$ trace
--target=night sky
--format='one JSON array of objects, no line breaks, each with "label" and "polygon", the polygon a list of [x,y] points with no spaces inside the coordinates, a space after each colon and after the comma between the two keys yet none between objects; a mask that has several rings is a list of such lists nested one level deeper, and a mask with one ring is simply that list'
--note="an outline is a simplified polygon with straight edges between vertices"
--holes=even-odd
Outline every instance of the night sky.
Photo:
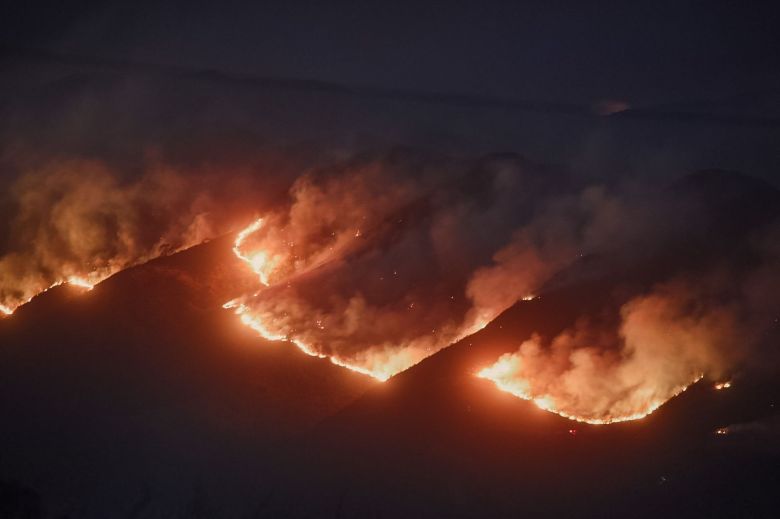
[{"label": "night sky", "polygon": [[732,2],[452,2],[445,5],[433,2],[398,2],[379,4],[340,2],[325,4],[319,2],[249,3],[167,2],[163,5],[114,2],[25,2],[3,8],[2,37],[4,45],[115,59],[195,67],[274,77],[299,78],[435,92],[489,95],[525,99],[588,104],[601,99],[627,100],[637,107],[731,99],[735,96],[755,96],[778,89],[776,13],[771,2],[755,2],[747,6]]}]

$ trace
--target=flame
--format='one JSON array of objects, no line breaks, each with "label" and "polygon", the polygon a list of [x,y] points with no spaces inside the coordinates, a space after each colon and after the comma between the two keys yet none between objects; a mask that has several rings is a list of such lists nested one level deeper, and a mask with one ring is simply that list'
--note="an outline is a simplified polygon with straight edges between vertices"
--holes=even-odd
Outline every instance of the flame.
[{"label": "flame", "polygon": [[283,341],[292,343],[301,351],[307,355],[319,358],[328,359],[331,363],[358,373],[369,376],[383,383],[396,373],[387,368],[387,366],[370,369],[350,363],[335,356],[329,356],[318,352],[313,348],[302,341],[287,336],[272,332],[259,316],[252,314],[250,309],[245,304],[241,303],[237,300],[233,300],[224,304],[223,308],[228,309],[232,309],[239,318],[242,323],[255,331],[263,338],[270,341]]},{"label": "flame", "polygon": [[[286,324],[276,316],[266,314],[247,305],[248,295],[225,303],[222,308],[231,310],[238,316],[241,323],[250,328],[266,340],[290,342],[306,355],[327,359],[333,364],[370,377],[382,382],[413,366],[442,348],[482,329],[496,316],[477,313],[469,316],[459,330],[449,333],[433,329],[431,335],[435,335],[434,346],[428,345],[423,346],[407,343],[390,346],[376,346],[347,358],[332,352],[322,353],[316,346],[298,337],[295,329],[288,329]],[[286,261],[278,254],[272,254],[263,249],[247,251],[246,240],[255,233],[266,227],[267,219],[259,218],[237,233],[233,248],[234,254],[257,274],[263,288],[290,280],[293,276],[310,270],[321,264],[320,260],[312,263],[301,262],[297,270],[290,271],[276,268],[280,261]],[[279,240],[265,236],[264,243],[275,250],[279,249]],[[326,329],[322,319],[312,317],[312,327],[321,330]],[[353,233],[355,239],[363,234],[359,230]],[[410,310],[415,307],[413,302],[408,305]],[[261,293],[255,292],[254,297]]]},{"label": "flame", "polygon": [[719,382],[713,385],[714,390],[721,390],[730,388],[732,386],[732,382],[729,380],[723,382]]},{"label": "flame", "polygon": [[668,398],[653,397],[649,398],[638,404],[636,409],[622,414],[609,415],[598,418],[573,414],[568,412],[548,394],[536,395],[531,391],[531,384],[529,380],[516,377],[510,357],[502,357],[494,364],[484,368],[476,373],[477,377],[492,381],[497,388],[524,400],[531,401],[534,405],[543,410],[574,421],[595,425],[604,425],[641,419],[651,414],[669,400],[685,391],[689,387],[703,378],[703,374],[699,374],[688,383],[677,387]]},{"label": "flame", "polygon": [[96,284],[84,278],[76,276],[72,276],[67,279],[67,284],[83,288],[87,290],[87,291],[91,291]]},{"label": "flame", "polygon": [[269,274],[270,266],[268,255],[265,251],[254,251],[250,253],[243,253],[242,246],[247,238],[264,227],[264,218],[259,218],[239,232],[233,246],[233,251],[236,256],[247,264],[259,277],[260,281],[264,286],[268,286],[269,282],[268,278]]},{"label": "flame", "polygon": [[725,435],[729,433],[729,429],[726,427],[722,427],[724,428],[719,428],[715,430],[715,434],[718,435]]},{"label": "flame", "polygon": [[64,280],[58,281],[53,283],[47,287],[35,293],[31,296],[25,299],[20,300],[14,303],[13,306],[9,305],[0,304],[0,312],[6,316],[10,316],[14,314],[17,309],[27,304],[37,297],[61,285],[69,285],[91,291],[96,285],[104,280],[112,274],[108,274],[94,272],[86,276],[71,276]]},{"label": "flame", "polygon": [[[273,330],[280,327],[263,314],[255,312],[239,298],[225,303],[222,308],[232,310],[238,316],[241,323],[255,331],[263,338],[269,341],[281,341],[293,343],[300,351],[310,356],[326,359],[336,365],[373,378],[379,381],[384,382],[401,372],[414,366],[438,350],[432,350],[416,348],[411,345],[404,345],[392,350],[370,350],[361,355],[359,359],[347,359],[335,354],[325,354],[320,352],[313,346],[298,338]],[[457,341],[482,329],[491,321],[481,320],[465,328],[451,341],[447,341],[447,345]],[[318,327],[322,327],[322,323],[315,323]]]}]

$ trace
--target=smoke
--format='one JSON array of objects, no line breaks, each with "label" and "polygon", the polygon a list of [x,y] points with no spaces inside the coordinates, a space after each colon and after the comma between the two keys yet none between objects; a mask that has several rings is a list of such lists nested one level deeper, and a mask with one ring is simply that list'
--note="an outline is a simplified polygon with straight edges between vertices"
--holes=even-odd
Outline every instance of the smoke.
[{"label": "smoke", "polygon": [[[670,233],[667,225],[635,226],[629,212],[606,210],[610,221],[619,223],[604,235],[597,211],[584,221],[586,232],[576,242],[590,252],[607,253],[608,245],[617,250],[632,250],[631,242],[644,243],[640,257],[630,253],[611,263],[607,275],[621,276],[620,260],[630,262],[631,282],[653,281],[648,290],[623,291],[615,310],[613,300],[600,309],[609,317],[594,318],[586,308],[576,324],[547,340],[538,334],[522,342],[517,351],[505,354],[477,374],[492,381],[500,388],[565,417],[593,423],[608,423],[644,417],[699,379],[717,380],[736,371],[746,369],[759,358],[763,364],[776,357],[776,352],[766,351],[768,334],[777,329],[777,315],[780,310],[777,281],[780,275],[776,242],[778,228],[770,218],[741,236],[720,231],[719,240],[697,236],[701,229],[672,211],[672,218],[679,222],[677,231]],[[545,266],[555,269],[561,263],[543,247],[532,247],[523,235],[496,257],[496,265],[475,275],[474,283],[497,303],[510,300],[498,287],[510,287],[529,272],[523,265],[542,263],[526,259],[537,257],[541,249]],[[678,206],[668,203],[654,206],[657,214]],[[636,232],[632,239],[618,228],[626,224]],[[720,215],[725,218],[741,217],[739,211]],[[559,245],[573,242],[555,237],[552,241]],[[688,246],[681,246],[681,239],[687,236]],[[708,220],[704,228],[712,228],[714,221]],[[610,287],[607,278],[601,286]],[[563,247],[570,254],[571,246]]]},{"label": "smoke", "polygon": [[[576,285],[589,276],[626,276],[635,286],[605,310],[616,317],[600,321],[589,318],[587,308],[575,325],[547,341],[537,335],[481,373],[503,388],[563,415],[598,423],[642,417],[703,376],[716,379],[745,360],[747,350],[757,342],[757,308],[772,308],[777,298],[772,289],[771,238],[740,238],[745,256],[722,254],[728,247],[704,235],[714,222],[690,198],[668,190],[568,186],[558,174],[544,178],[542,168],[510,155],[469,161],[448,159],[403,151],[383,155],[358,157],[310,172],[293,185],[287,203],[245,230],[236,252],[256,271],[265,287],[226,304],[265,339],[290,341],[305,352],[384,380],[484,327],[513,304],[557,286]],[[584,267],[593,261],[602,267],[591,273]]]},{"label": "smoke", "polygon": [[[241,228],[259,214],[260,218],[240,233],[234,250],[258,276],[258,287],[226,304],[265,339],[290,341],[306,352],[384,381],[485,326],[518,301],[591,278],[627,277],[633,284],[597,318],[588,308],[566,329],[546,338],[538,333],[479,373],[500,387],[561,415],[600,424],[645,416],[700,377],[717,379],[748,363],[774,321],[778,306],[777,227],[766,226],[748,234],[734,227],[714,241],[709,233],[719,225],[705,209],[675,191],[572,185],[562,173],[513,155],[497,155],[468,160],[397,148],[391,152],[322,157],[317,167],[297,168],[286,198],[265,194],[259,184],[279,185],[292,171],[215,166],[190,168],[149,160],[142,173],[128,176],[99,160],[50,161],[18,177],[8,194],[11,209],[4,255],[0,259],[0,305],[9,312],[51,286],[69,282],[91,286],[118,271]],[[729,218],[729,213],[716,206],[718,217]]]},{"label": "smoke", "polygon": [[470,278],[467,289],[468,296],[473,302],[475,311],[484,319],[490,320],[525,296],[536,293],[544,283],[585,256],[597,252],[603,252],[619,241],[627,241],[619,237],[628,230],[628,220],[639,223],[639,219],[630,215],[622,200],[611,194],[603,186],[591,186],[578,193],[553,195],[536,203],[537,209],[530,222],[514,232],[512,240],[494,254],[491,264],[480,267]]},{"label": "smoke", "polygon": [[[606,287],[619,278],[631,285],[605,310],[612,318],[595,318],[588,307],[553,337],[536,335],[484,372],[500,385],[549,409],[593,421],[617,420],[648,413],[701,375],[714,378],[747,365],[765,369],[763,346],[778,317],[778,229],[767,226],[780,204],[775,190],[732,174],[693,175],[671,189],[655,186],[581,185],[561,171],[509,154],[475,158],[399,149],[370,153],[411,136],[417,146],[427,133],[438,133],[454,119],[405,106],[403,125],[395,119],[397,104],[358,104],[346,98],[338,102],[321,92],[294,95],[278,85],[197,81],[151,70],[120,73],[62,64],[31,67],[26,74],[8,74],[0,154],[1,182],[14,177],[0,202],[0,309],[8,313],[50,286],[70,282],[91,286],[120,270],[244,227],[236,252],[258,276],[258,287],[227,304],[266,339],[291,341],[304,351],[384,380],[487,325],[519,300],[595,279]],[[521,138],[507,137],[501,125],[468,126],[467,142],[491,133],[529,144],[542,129],[530,119]],[[595,110],[610,114],[626,107],[607,102]]]},{"label": "smoke", "polygon": [[[673,191],[570,185],[561,174],[511,154],[469,159],[444,157],[403,149],[380,154],[364,154],[322,160],[320,167],[300,169],[285,198],[264,195],[259,183],[279,183],[280,173],[210,167],[187,169],[151,159],[140,175],[127,176],[97,159],[49,162],[17,178],[8,194],[12,209],[5,253],[0,259],[0,304],[8,313],[49,287],[68,282],[90,286],[121,270],[241,228],[259,214],[260,218],[239,233],[235,251],[258,276],[258,287],[226,304],[265,339],[290,341],[305,352],[383,381],[484,327],[519,300],[595,278],[608,285],[627,278],[632,286],[597,309],[585,308],[568,328],[546,337],[537,333],[478,373],[506,390],[563,416],[593,423],[607,423],[643,417],[703,376],[715,381],[749,364],[775,322],[778,303],[778,226],[762,225],[747,234],[738,226],[712,240],[719,221],[685,195]],[[719,218],[732,216],[715,205]]]},{"label": "smoke", "polygon": [[522,343],[516,352],[503,355],[496,363],[480,372],[480,376],[490,379],[503,388],[544,408],[566,416],[593,423],[607,423],[638,418],[648,414],[704,375],[714,380],[722,375],[727,366],[732,366],[739,349],[741,338],[733,309],[710,301],[701,290],[687,282],[680,281],[658,285],[651,292],[629,300],[620,309],[620,323],[616,331],[589,321],[584,321],[556,336],[547,344],[537,335]]},{"label": "smoke", "polygon": [[476,310],[466,288],[473,273],[510,239],[513,229],[529,218],[534,199],[548,188],[540,181],[540,168],[516,156],[496,156],[474,161],[439,159],[404,150],[380,156],[358,158],[299,179],[291,189],[288,206],[267,216],[239,243],[239,253],[271,287],[228,304],[265,338],[290,340],[309,354],[320,356],[384,380],[488,324],[495,312]]},{"label": "smoke", "polygon": [[164,164],[152,163],[142,175],[125,181],[119,172],[100,161],[72,159],[49,163],[18,178],[9,190],[13,215],[8,222],[6,252],[0,258],[0,307],[8,314],[39,293],[55,285],[68,282],[90,287],[124,268],[190,247],[229,231],[245,220],[251,197],[247,178],[239,172],[227,183],[209,171],[186,174]]}]

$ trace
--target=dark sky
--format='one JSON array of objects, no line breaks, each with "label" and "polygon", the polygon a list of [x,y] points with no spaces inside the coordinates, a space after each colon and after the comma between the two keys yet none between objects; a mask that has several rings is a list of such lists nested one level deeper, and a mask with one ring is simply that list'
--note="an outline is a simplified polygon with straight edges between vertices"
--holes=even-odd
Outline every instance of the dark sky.
[{"label": "dark sky", "polygon": [[554,1],[504,2],[198,2],[173,1],[160,5],[143,2],[19,2],[0,18],[0,32],[6,45],[41,48],[76,54],[217,69],[225,71],[443,92],[459,92],[587,104],[605,98],[624,99],[637,106],[726,98],[741,94],[753,94],[779,88],[777,15],[770,2],[661,1],[645,2],[576,2]]}]

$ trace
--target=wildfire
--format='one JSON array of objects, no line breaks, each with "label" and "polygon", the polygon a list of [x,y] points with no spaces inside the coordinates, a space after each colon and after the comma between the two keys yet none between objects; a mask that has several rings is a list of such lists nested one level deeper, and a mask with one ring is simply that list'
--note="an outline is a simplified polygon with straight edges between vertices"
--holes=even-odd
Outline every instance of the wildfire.
[{"label": "wildfire", "polygon": [[318,352],[304,342],[288,336],[272,332],[259,316],[252,314],[250,309],[244,304],[236,300],[224,303],[223,308],[228,309],[232,309],[239,318],[242,323],[255,331],[263,338],[270,341],[283,341],[292,343],[301,351],[307,355],[319,358],[327,358],[332,363],[341,367],[369,376],[383,383],[396,373],[385,368],[379,367],[375,369],[368,369],[361,366],[355,365],[333,356],[329,356]]},{"label": "wildfire", "polygon": [[70,276],[67,281],[67,284],[83,288],[89,291],[94,288],[95,284],[84,278],[75,276]]},{"label": "wildfire", "polygon": [[514,369],[508,357],[500,359],[494,364],[483,369],[476,373],[477,377],[492,381],[498,389],[509,393],[517,397],[531,402],[540,409],[574,421],[595,425],[604,425],[642,419],[655,411],[670,399],[680,394],[703,377],[703,375],[698,375],[688,384],[680,386],[673,391],[667,398],[656,397],[647,399],[636,404],[636,408],[624,413],[607,415],[602,417],[585,416],[567,412],[564,403],[559,403],[550,395],[545,394],[537,395],[531,389],[531,384],[529,380],[514,376]]},{"label": "wildfire", "polygon": [[[290,342],[307,355],[319,358],[327,358],[331,363],[368,376],[383,382],[418,363],[441,349],[485,327],[495,315],[488,316],[477,313],[468,316],[459,328],[452,327],[445,329],[432,329],[429,337],[423,337],[367,346],[364,350],[341,355],[328,344],[324,334],[328,331],[328,319],[313,313],[309,323],[293,326],[287,322],[288,315],[286,310],[273,309],[265,310],[252,303],[252,297],[262,297],[263,288],[289,283],[294,276],[311,270],[322,263],[322,259],[311,261],[307,258],[295,256],[296,268],[290,269],[281,264],[288,261],[282,252],[285,246],[292,247],[278,230],[267,226],[270,219],[258,218],[237,234],[233,247],[234,254],[255,272],[263,286],[260,291],[225,303],[222,308],[231,310],[238,316],[241,323],[250,328],[266,340]],[[254,233],[267,228],[268,235],[263,236],[261,243],[269,248],[252,249],[246,242]],[[409,310],[416,309],[415,302],[406,305]],[[356,231],[352,239],[360,237],[363,233]],[[322,258],[335,257],[332,251]],[[335,249],[345,250],[342,244]],[[280,304],[278,299],[274,306]]]},{"label": "wildfire", "polygon": [[[263,338],[270,341],[285,341],[294,344],[299,350],[308,355],[319,358],[327,358],[334,364],[359,373],[370,376],[382,382],[386,381],[395,373],[390,371],[385,367],[378,367],[371,369],[356,365],[334,356],[329,356],[318,352],[309,345],[302,341],[285,334],[274,332],[261,316],[253,313],[247,305],[236,299],[223,304],[224,309],[232,309],[242,323],[255,331]],[[265,223],[263,218],[259,218],[238,233],[233,248],[234,254],[245,263],[257,274],[262,285],[269,286],[269,274],[273,269],[275,262],[269,260],[269,256],[266,251],[260,250],[245,252],[242,247],[247,238],[264,227]],[[360,237],[359,230],[354,236]],[[317,326],[322,327],[321,321]]]},{"label": "wildfire", "polygon": [[93,273],[85,277],[75,276],[70,276],[65,280],[56,282],[25,299],[16,302],[13,306],[9,305],[0,304],[0,313],[10,316],[20,307],[28,303],[42,294],[56,287],[63,285],[69,285],[91,291],[95,285],[109,277],[109,275],[102,275],[97,273]]},{"label": "wildfire", "polygon": [[268,272],[269,262],[267,254],[263,251],[256,251],[249,253],[242,252],[242,246],[248,237],[261,229],[264,225],[264,218],[259,218],[241,231],[238,234],[233,247],[234,254],[248,265],[259,277],[260,281],[263,285],[268,286]]},{"label": "wildfire", "polygon": [[730,380],[729,381],[719,382],[713,385],[714,390],[722,390],[730,388],[732,384]]}]

